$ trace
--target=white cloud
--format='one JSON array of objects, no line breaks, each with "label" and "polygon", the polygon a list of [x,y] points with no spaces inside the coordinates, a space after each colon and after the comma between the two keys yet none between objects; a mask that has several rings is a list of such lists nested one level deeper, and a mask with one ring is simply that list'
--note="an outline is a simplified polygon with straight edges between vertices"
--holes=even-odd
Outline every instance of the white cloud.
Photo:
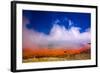
[{"label": "white cloud", "polygon": [[[33,45],[37,45],[42,47],[46,46],[44,47],[48,47],[48,45],[52,46],[53,47],[60,47],[73,48],[80,47],[84,44],[90,43],[91,38],[91,34],[90,29],[89,27],[85,32],[81,33],[80,34],[80,29],[82,28],[72,26],[70,29],[67,29],[63,26],[61,26],[57,24],[53,24],[53,26],[51,30],[49,35],[43,34],[45,33],[40,33],[32,29],[33,30],[29,30],[23,26],[23,47],[26,48],[31,48],[35,46]],[[26,25],[26,23],[23,24]]]}]

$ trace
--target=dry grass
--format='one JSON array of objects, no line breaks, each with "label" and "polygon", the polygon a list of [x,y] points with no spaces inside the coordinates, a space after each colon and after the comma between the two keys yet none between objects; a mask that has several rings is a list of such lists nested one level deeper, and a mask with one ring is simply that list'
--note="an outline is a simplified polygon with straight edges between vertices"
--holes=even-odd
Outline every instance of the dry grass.
[{"label": "dry grass", "polygon": [[23,63],[36,62],[42,62],[55,61],[64,61],[69,60],[67,61],[74,60],[86,60],[91,59],[91,55],[90,52],[83,52],[79,54],[73,54],[69,55],[71,54],[66,54],[62,56],[53,56],[49,57],[51,56],[47,57],[35,57],[24,59],[23,58]]}]

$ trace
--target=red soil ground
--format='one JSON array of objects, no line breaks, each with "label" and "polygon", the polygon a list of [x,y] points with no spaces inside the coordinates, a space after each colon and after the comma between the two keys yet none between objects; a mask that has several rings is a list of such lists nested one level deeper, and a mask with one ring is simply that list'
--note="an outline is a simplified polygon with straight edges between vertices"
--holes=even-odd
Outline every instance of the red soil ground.
[{"label": "red soil ground", "polygon": [[36,48],[38,49],[32,48],[33,49],[29,48],[23,48],[23,57],[24,59],[34,57],[48,57],[61,56],[67,55],[71,54],[69,55],[75,54],[79,54],[83,52],[90,52],[90,45],[88,45],[81,48],[75,49],[71,49],[57,48],[50,48],[52,49],[44,48]]}]

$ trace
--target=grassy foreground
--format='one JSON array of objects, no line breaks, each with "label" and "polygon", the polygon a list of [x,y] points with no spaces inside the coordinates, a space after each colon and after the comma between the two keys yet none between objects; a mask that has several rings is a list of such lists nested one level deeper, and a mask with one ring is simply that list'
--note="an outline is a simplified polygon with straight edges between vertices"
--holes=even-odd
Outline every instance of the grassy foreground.
[{"label": "grassy foreground", "polygon": [[55,61],[64,61],[69,60],[67,61],[74,60],[86,60],[91,59],[91,55],[90,52],[82,52],[84,53],[76,54],[70,54],[72,55],[69,54],[61,56],[54,56],[56,57],[53,56],[49,57],[51,56],[47,57],[35,57],[31,58],[23,59],[23,63],[36,62],[42,62]]}]

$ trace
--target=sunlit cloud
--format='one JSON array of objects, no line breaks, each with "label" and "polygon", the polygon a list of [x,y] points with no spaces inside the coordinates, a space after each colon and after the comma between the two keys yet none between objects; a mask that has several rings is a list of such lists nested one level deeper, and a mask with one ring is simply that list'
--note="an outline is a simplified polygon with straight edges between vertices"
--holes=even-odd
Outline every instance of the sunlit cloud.
[{"label": "sunlit cloud", "polygon": [[[64,27],[66,26],[60,25],[57,23],[61,21],[58,19],[54,21],[53,26],[51,29],[49,34],[48,35],[44,33],[40,32],[35,31],[37,30],[32,29],[28,29],[25,27],[29,22],[30,21],[26,18],[24,18],[23,21],[23,48],[29,48],[36,47],[34,48],[43,47],[49,47],[47,46],[58,47],[73,48],[78,48],[82,46],[83,45],[87,44],[91,42],[90,39],[91,41],[91,35],[90,28],[87,28],[84,32],[80,32],[81,28],[80,27],[76,27],[72,25],[73,23],[72,21],[67,19],[69,22],[69,26],[71,27],[67,29],[67,28]],[[38,46],[35,46],[36,45]]]}]

